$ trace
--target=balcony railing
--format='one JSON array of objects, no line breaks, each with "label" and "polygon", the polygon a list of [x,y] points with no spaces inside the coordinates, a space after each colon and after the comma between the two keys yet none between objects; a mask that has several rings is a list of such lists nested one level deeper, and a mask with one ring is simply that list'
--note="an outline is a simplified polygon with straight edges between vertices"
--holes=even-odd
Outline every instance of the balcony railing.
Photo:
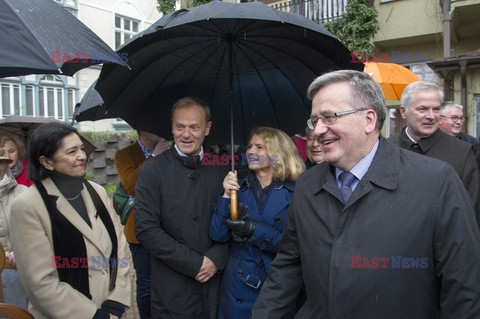
[{"label": "balcony railing", "polygon": [[282,11],[296,13],[317,22],[324,23],[330,21],[334,21],[340,18],[345,11],[348,0],[286,0],[268,4],[272,7]]}]

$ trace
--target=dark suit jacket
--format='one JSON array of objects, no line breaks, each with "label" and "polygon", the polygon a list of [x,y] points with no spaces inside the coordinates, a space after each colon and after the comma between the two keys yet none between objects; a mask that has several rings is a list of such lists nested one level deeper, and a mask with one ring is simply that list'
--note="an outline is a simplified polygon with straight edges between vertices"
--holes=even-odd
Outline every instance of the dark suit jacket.
[{"label": "dark suit jacket", "polygon": [[436,158],[444,161],[451,165],[458,174],[469,194],[475,207],[477,223],[480,225],[480,179],[479,168],[477,164],[476,159],[472,145],[466,142],[462,141],[447,134],[438,129],[435,133],[428,137],[420,140],[416,146],[407,135],[404,128],[401,133],[389,138],[389,141],[401,147],[420,154]]},{"label": "dark suit jacket", "polygon": [[468,195],[457,175],[449,165],[441,161],[409,152],[381,139],[379,147],[370,167],[345,206],[335,179],[333,167],[326,163],[319,164],[303,173],[298,180],[277,255],[270,267],[268,276],[253,310],[253,319],[281,319],[293,304],[304,282],[308,298],[302,312],[305,318],[369,319],[374,318],[480,318],[480,236]]},{"label": "dark suit jacket", "polygon": [[480,144],[476,138],[464,132],[460,132],[457,136],[459,139],[469,143],[473,145],[476,155],[477,163],[480,170]]}]

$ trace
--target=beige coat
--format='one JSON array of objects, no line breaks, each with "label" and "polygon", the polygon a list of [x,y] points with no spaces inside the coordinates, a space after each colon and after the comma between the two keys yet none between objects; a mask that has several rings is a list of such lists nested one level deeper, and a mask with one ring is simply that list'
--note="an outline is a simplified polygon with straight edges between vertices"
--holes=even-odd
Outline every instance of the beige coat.
[{"label": "beige coat", "polygon": [[10,211],[13,200],[28,188],[24,185],[17,184],[17,185],[9,189],[8,194],[0,194],[0,241],[5,251],[12,251],[12,247],[10,239]]},{"label": "beige coat", "polygon": [[[12,241],[15,248],[15,256],[19,273],[30,301],[29,310],[36,319],[51,318],[85,319],[93,317],[96,311],[107,298],[130,307],[130,281],[128,277],[128,264],[124,267],[119,267],[117,276],[115,289],[109,293],[109,269],[103,269],[99,267],[92,267],[92,257],[97,256],[109,259],[112,247],[109,235],[100,218],[95,218],[95,207],[85,187],[81,193],[92,225],[91,229],[60,192],[51,179],[47,178],[42,182],[48,194],[58,196],[57,208],[84,236],[88,259],[91,300],[65,282],[60,282],[58,273],[52,261],[54,254],[51,225],[49,216],[40,194],[34,185],[18,197],[12,205],[11,229]],[[111,202],[102,186],[91,183],[102,199],[110,214],[116,229],[118,244],[118,260],[128,260],[126,256],[126,241]]]}]

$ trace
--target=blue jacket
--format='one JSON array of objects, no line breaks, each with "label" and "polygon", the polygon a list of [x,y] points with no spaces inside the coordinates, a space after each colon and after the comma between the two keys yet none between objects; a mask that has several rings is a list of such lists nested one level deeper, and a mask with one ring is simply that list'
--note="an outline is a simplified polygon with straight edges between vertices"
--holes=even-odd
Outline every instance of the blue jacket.
[{"label": "blue jacket", "polygon": [[250,318],[252,309],[265,279],[269,266],[276,254],[279,242],[284,229],[288,208],[293,196],[294,182],[277,182],[269,195],[262,213],[258,210],[253,190],[245,179],[238,182],[241,186],[238,192],[238,202],[248,206],[247,213],[251,220],[258,222],[254,232],[248,241],[244,243],[235,242],[231,240],[231,233],[224,220],[230,217],[229,206],[229,198],[218,197],[210,228],[210,236],[215,241],[223,243],[231,243],[230,257],[222,277],[219,298],[218,318],[238,319]]}]

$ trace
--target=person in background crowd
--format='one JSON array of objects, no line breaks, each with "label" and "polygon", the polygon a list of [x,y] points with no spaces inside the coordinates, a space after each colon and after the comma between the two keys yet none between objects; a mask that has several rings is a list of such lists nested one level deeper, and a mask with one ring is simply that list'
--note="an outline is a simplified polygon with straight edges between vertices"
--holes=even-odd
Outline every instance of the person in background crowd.
[{"label": "person in background crowd", "polygon": [[13,200],[28,188],[24,185],[19,185],[14,177],[11,175],[9,165],[13,161],[7,157],[0,150],[0,242],[5,252],[6,261],[2,272],[1,273],[4,302],[18,306],[28,311],[28,298],[23,287],[16,269],[12,243],[10,237],[10,210]]},{"label": "person in background crowd", "polygon": [[480,167],[480,144],[476,138],[468,134],[463,131],[464,123],[465,123],[464,108],[461,104],[451,101],[447,101],[442,104],[440,111],[440,116],[439,127],[443,132],[473,145],[473,148],[475,152],[478,166]]},{"label": "person in background crowd", "polygon": [[229,166],[213,165],[202,165],[203,141],[210,131],[212,124],[210,120],[210,108],[202,101],[193,97],[186,97],[177,101],[171,109],[172,129],[175,146],[148,161],[141,166],[135,190],[135,227],[137,239],[151,253],[151,313],[153,318],[212,318],[216,318],[220,278],[219,274],[224,267],[228,257],[228,245],[217,243],[211,240],[208,233],[215,201],[222,192],[222,181]]},{"label": "person in background crowd", "polygon": [[27,178],[27,166],[25,145],[18,136],[14,134],[3,133],[0,137],[0,150],[4,152],[4,155],[11,159],[10,168],[11,173],[16,179],[18,184],[29,186],[33,184],[33,181]]},{"label": "person in background crowd", "polygon": [[120,318],[130,305],[131,293],[126,241],[111,200],[102,186],[85,180],[87,158],[82,141],[75,128],[65,123],[48,123],[38,127],[31,138],[28,153],[28,177],[36,183],[15,199],[11,208],[11,235],[19,274],[30,301],[29,310],[36,319],[48,318],[97,319]]},{"label": "person in background crowd", "polygon": [[[134,143],[120,150],[115,153],[115,163],[119,177],[126,192],[133,196],[136,183],[140,167],[147,160],[158,155],[170,147],[168,141],[152,133],[138,130],[138,140]],[[124,228],[124,233],[129,244],[136,273],[136,299],[140,317],[142,319],[147,319],[151,317],[150,308],[150,253],[138,241],[135,235],[134,222],[134,209],[133,209]]]},{"label": "person in background crowd", "polygon": [[440,115],[440,109],[443,102],[443,92],[436,84],[422,81],[409,84],[402,93],[400,111],[401,115],[406,121],[406,127],[398,134],[390,138],[389,141],[401,147],[420,154],[443,160],[452,166],[458,175],[469,194],[475,208],[477,223],[480,223],[480,182],[479,167],[471,144],[460,140],[449,135],[443,132],[439,129]]},{"label": "person in background crowd", "polygon": [[[247,149],[248,167],[251,171],[247,177],[239,181],[235,172],[229,172],[223,182],[224,192],[223,196],[218,198],[210,227],[210,237],[215,241],[230,244],[231,253],[225,270],[222,275],[219,299],[218,318],[222,319],[249,318],[254,304],[266,277],[269,266],[277,251],[279,241],[283,232],[288,210],[294,189],[294,183],[298,177],[305,169],[304,164],[289,136],[280,130],[267,127],[258,127],[252,131]],[[242,214],[238,220],[231,220],[229,206],[231,190],[238,190],[238,202],[241,206],[240,210]]]},{"label": "person in background crowd", "polygon": [[301,157],[303,161],[306,161],[307,159],[306,146],[307,140],[306,133],[305,131],[294,135],[292,138],[297,150]]},{"label": "person in background crowd", "polygon": [[480,236],[469,196],[454,170],[445,162],[402,149],[379,136],[387,113],[382,89],[366,73],[350,70],[342,70],[324,74],[313,81],[308,90],[308,97],[312,99],[312,112],[308,124],[323,147],[325,161],[308,170],[298,178],[278,252],[269,269],[268,276],[254,307],[252,319],[270,319],[283,318],[295,301],[304,283],[308,298],[301,310],[305,318],[352,318],[359,319],[382,318],[480,318]]},{"label": "person in background crowd", "polygon": [[323,151],[321,145],[318,140],[313,134],[313,130],[307,127],[306,130],[307,134],[307,138],[306,149],[307,159],[305,162],[307,169],[312,167],[324,161]]}]

